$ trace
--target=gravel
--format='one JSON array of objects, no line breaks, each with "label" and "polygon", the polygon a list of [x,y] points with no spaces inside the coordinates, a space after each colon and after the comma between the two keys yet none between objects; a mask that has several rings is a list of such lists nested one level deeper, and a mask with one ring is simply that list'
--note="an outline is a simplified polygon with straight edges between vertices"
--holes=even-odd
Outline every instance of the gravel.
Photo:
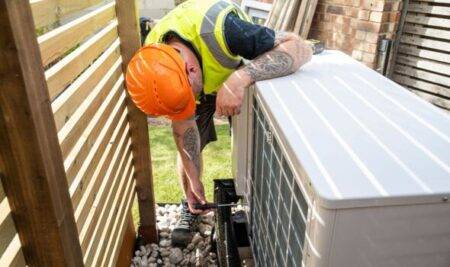
[{"label": "gravel", "polygon": [[160,240],[158,244],[149,244],[145,246],[141,246],[139,250],[135,251],[135,256],[132,260],[131,267],[182,266],[203,266],[208,267],[213,266],[217,266],[215,253],[211,251],[210,237],[214,221],[212,212],[202,216],[199,226],[199,230],[194,236],[190,244],[185,248],[178,248],[172,247],[171,240],[171,233],[180,217],[181,206],[175,205],[167,205],[163,206],[158,206],[156,211],[157,215],[157,226]]}]

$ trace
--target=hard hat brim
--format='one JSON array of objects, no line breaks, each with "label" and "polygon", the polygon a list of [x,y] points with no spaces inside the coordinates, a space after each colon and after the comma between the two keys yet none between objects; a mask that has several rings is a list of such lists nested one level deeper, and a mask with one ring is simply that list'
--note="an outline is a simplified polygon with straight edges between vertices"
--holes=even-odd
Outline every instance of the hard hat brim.
[{"label": "hard hat brim", "polygon": [[191,93],[191,95],[187,105],[186,105],[185,109],[178,113],[167,116],[170,119],[175,121],[179,121],[186,120],[194,116],[195,114],[196,106],[195,99],[193,93]]}]

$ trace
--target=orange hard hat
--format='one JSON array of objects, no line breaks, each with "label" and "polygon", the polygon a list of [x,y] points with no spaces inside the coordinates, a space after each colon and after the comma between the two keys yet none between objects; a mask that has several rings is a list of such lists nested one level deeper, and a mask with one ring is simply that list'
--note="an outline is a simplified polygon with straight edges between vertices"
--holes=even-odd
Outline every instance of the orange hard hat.
[{"label": "orange hard hat", "polygon": [[168,45],[164,44],[151,44],[141,48],[133,57],[128,65],[126,76],[126,83],[128,91],[133,101],[139,109],[148,115],[155,116],[166,116],[173,120],[184,120],[194,115],[195,111],[195,100],[193,92],[187,76],[184,62],[181,56],[175,49]]}]

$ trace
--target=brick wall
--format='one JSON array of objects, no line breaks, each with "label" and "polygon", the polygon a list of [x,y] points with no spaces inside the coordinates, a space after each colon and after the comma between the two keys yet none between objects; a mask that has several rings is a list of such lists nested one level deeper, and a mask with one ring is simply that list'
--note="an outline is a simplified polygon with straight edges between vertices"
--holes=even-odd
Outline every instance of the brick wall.
[{"label": "brick wall", "polygon": [[309,37],[323,41],[327,48],[341,50],[354,58],[375,69],[378,62],[377,52],[379,40],[383,38],[393,39],[400,18],[401,0],[319,0],[314,18],[312,24]]}]

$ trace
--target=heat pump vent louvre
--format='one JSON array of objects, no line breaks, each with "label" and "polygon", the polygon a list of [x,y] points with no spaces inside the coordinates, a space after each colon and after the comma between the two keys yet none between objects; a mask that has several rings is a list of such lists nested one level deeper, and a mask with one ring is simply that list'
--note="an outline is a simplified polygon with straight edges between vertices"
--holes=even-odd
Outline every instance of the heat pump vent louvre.
[{"label": "heat pump vent louvre", "polygon": [[294,178],[292,170],[287,161],[286,156],[281,149],[279,140],[274,129],[257,98],[255,96],[252,101],[253,117],[253,144],[251,171],[251,183],[252,187],[250,196],[253,251],[259,256],[255,257],[259,266],[285,266],[290,262],[295,263],[288,266],[300,266],[303,256],[303,246],[305,237],[308,208],[305,198]]}]

